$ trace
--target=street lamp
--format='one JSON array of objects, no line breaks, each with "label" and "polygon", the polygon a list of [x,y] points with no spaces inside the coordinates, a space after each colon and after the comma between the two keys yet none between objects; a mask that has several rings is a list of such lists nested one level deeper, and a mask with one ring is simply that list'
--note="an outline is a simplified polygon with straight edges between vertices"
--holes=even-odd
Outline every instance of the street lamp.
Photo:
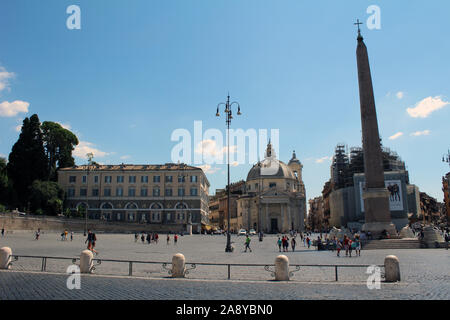
[{"label": "street lamp", "polygon": [[237,115],[241,115],[239,102],[234,102],[230,103],[230,98],[229,94],[228,94],[226,103],[218,103],[217,108],[216,116],[220,118],[219,107],[220,105],[224,105],[225,109],[224,111],[226,115],[227,135],[227,167],[228,175],[227,190],[228,188],[227,195],[227,220],[228,224],[227,231],[227,242],[225,252],[231,252],[234,250],[231,246],[231,241],[230,228],[231,224],[230,213],[230,170],[229,147],[229,132],[231,120],[232,118],[233,120],[231,106],[235,103],[238,107]]},{"label": "street lamp", "polygon": [[87,226],[88,206],[89,188],[89,174],[90,168],[92,164],[92,158],[94,157],[93,153],[87,153],[86,155],[88,159],[88,163],[86,171],[87,175],[86,176],[86,197],[85,216],[85,227],[84,236],[86,236],[87,232]]}]

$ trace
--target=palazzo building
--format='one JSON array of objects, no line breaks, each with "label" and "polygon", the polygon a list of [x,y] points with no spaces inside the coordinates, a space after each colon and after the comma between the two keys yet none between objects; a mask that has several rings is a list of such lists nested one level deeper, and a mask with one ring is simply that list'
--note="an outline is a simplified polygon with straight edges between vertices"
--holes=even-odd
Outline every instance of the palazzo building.
[{"label": "palazzo building", "polygon": [[202,224],[207,225],[209,210],[208,203],[209,181],[201,168],[180,164],[167,163],[163,165],[133,165],[129,164],[113,165],[103,165],[93,164],[58,169],[58,183],[65,192],[65,207],[73,211],[80,210],[87,211],[89,219],[97,219],[109,221],[125,221],[153,225],[153,230],[158,230],[157,226],[163,224],[173,225],[175,230],[185,230],[186,225],[192,223],[193,231],[200,232]]},{"label": "palazzo building", "polygon": [[247,230],[252,229],[269,233],[288,232],[291,230],[304,230],[304,220],[306,216],[306,205],[305,188],[302,178],[302,165],[296,157],[295,150],[291,160],[287,164],[277,159],[269,140],[266,151],[265,159],[254,165],[249,172],[245,184],[245,193],[236,199],[237,205],[237,221],[236,225]]}]

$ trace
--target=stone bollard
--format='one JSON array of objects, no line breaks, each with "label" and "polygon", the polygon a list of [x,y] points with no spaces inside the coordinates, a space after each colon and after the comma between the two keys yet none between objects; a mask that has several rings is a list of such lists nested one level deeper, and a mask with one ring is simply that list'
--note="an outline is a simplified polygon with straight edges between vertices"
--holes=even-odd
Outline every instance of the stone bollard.
[{"label": "stone bollard", "polygon": [[289,279],[289,260],[287,256],[283,255],[279,255],[275,260],[275,280],[278,281],[288,281]]},{"label": "stone bollard", "polygon": [[396,256],[392,255],[387,255],[384,262],[385,270],[385,281],[388,282],[395,282],[400,281],[400,273],[399,260]]},{"label": "stone bollard", "polygon": [[0,269],[9,269],[10,267],[9,263],[10,264],[12,257],[12,252],[11,248],[7,247],[2,247],[0,250]]},{"label": "stone bollard", "polygon": [[178,253],[174,255],[172,259],[172,277],[177,278],[181,278],[185,277],[185,270],[186,272],[185,263],[185,258],[183,254],[179,253]]},{"label": "stone bollard", "polygon": [[80,257],[80,273],[91,273],[92,268],[93,264],[93,253],[89,250],[83,250]]}]

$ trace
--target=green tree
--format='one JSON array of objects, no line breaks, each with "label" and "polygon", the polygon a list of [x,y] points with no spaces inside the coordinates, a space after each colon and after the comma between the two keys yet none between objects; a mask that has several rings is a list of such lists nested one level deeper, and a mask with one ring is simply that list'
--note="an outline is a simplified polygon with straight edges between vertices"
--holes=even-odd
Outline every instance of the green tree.
[{"label": "green tree", "polygon": [[30,207],[33,212],[37,212],[39,209],[43,210],[46,214],[51,215],[56,215],[61,213],[63,203],[61,199],[63,198],[64,192],[56,182],[50,181],[45,181],[35,180],[32,184],[30,188]]},{"label": "green tree", "polygon": [[21,132],[18,140],[14,145],[10,154],[7,166],[7,170],[8,176],[12,183],[13,190],[17,196],[17,202],[13,204],[23,208],[27,206],[28,199],[30,195],[30,187],[33,181],[38,180],[46,180],[48,177],[48,165],[43,144],[43,139],[39,117],[35,114],[28,118],[24,119]]},{"label": "green tree", "polygon": [[44,121],[41,126],[43,135],[44,148],[48,159],[48,166],[49,180],[56,181],[57,179],[57,169],[61,168],[74,166],[75,162],[72,156],[72,152],[74,148],[79,143],[75,134],[64,128],[59,123],[48,121]]},{"label": "green tree", "polygon": [[7,163],[5,158],[0,158],[0,204],[5,204],[9,203],[10,197],[10,187],[8,178],[7,173]]}]

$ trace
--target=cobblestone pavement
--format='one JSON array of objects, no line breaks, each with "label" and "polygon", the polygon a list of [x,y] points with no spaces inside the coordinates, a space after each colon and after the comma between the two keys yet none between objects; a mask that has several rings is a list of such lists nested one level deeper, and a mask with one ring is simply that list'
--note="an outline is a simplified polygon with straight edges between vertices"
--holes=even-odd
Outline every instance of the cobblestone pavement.
[{"label": "cobblestone pavement", "polygon": [[[198,266],[189,272],[186,279],[167,279],[168,273],[158,264],[133,264],[133,275],[139,277],[125,277],[128,273],[128,263],[115,263],[103,261],[95,270],[97,275],[82,276],[82,290],[69,290],[66,286],[67,275],[53,273],[65,273],[67,266],[71,264],[70,260],[47,260],[47,273],[33,273],[41,269],[41,260],[21,258],[13,263],[12,270],[0,272],[0,299],[227,299],[442,299],[450,299],[450,251],[443,249],[399,249],[362,251],[361,257],[346,258],[344,253],[338,258],[334,252],[317,251],[305,247],[299,243],[296,251],[283,253],[289,257],[290,264],[343,264],[382,265],[386,255],[393,254],[399,257],[402,281],[396,284],[383,283],[381,290],[369,290],[366,285],[366,268],[339,268],[339,283],[334,282],[334,269],[306,267],[295,273],[290,282],[274,282],[272,276],[261,267],[232,267],[231,280],[227,280],[227,266]],[[185,256],[188,269],[191,263],[219,263],[274,264],[275,257],[280,254],[276,245],[277,236],[267,236],[262,243],[255,236],[251,240],[252,252],[244,252],[244,237],[231,236],[236,248],[233,253],[225,253],[226,237],[218,235],[199,235],[179,237],[178,243],[174,245],[172,236],[170,243],[166,243],[165,235],[161,235],[159,244],[134,243],[134,235],[97,234],[99,255],[95,258],[109,259],[170,262],[174,253],[182,252]],[[72,257],[79,257],[81,251],[85,249],[83,234],[75,234],[74,241],[61,241],[58,233],[44,233],[38,241],[33,240],[33,233],[29,231],[15,232],[0,239],[0,247],[7,246],[12,248],[13,254]]]}]

